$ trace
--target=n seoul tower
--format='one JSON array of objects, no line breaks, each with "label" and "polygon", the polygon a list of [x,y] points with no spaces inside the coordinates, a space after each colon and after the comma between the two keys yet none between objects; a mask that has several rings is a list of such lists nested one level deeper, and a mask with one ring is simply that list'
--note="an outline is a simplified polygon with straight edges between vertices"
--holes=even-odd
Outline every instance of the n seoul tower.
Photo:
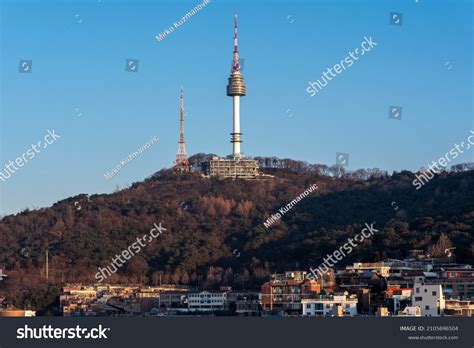
[{"label": "n seoul tower", "polygon": [[246,89],[243,77],[240,70],[238,46],[238,33],[237,16],[235,13],[234,18],[234,41],[233,62],[230,75],[228,79],[227,91],[227,95],[233,97],[233,129],[231,141],[233,144],[233,153],[225,158],[214,156],[208,163],[208,167],[205,172],[211,177],[242,179],[257,179],[260,177],[258,161],[244,156],[240,150],[241,137],[240,126],[240,97],[246,95]]},{"label": "n seoul tower", "polygon": [[234,16],[234,41],[233,62],[230,76],[228,80],[227,91],[227,95],[233,97],[233,133],[231,133],[232,138],[231,143],[233,143],[233,157],[238,158],[242,157],[240,150],[241,137],[242,133],[240,131],[240,97],[246,95],[246,89],[243,77],[240,71],[238,44],[238,34],[237,13]]}]

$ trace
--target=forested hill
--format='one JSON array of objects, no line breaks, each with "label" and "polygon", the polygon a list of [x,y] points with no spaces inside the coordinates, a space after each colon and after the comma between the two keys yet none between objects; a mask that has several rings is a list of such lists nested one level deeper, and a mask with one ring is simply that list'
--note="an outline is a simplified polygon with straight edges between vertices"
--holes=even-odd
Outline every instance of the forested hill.
[{"label": "forested hill", "polygon": [[[123,266],[108,282],[130,282],[157,283],[160,277],[163,283],[196,284],[210,288],[226,284],[245,283],[246,288],[259,285],[272,272],[298,268],[303,270],[320,264],[324,255],[338,248],[362,229],[365,222],[372,223],[380,231],[340,262],[340,266],[357,260],[366,261],[404,257],[410,249],[427,249],[434,255],[442,256],[446,244],[452,243],[458,262],[474,263],[474,171],[441,173],[418,191],[412,185],[415,174],[404,172],[388,175],[380,171],[331,174],[315,170],[300,170],[265,168],[264,172],[276,176],[272,179],[254,181],[206,179],[197,174],[176,174],[169,170],[163,170],[142,182],[112,194],[72,197],[56,203],[51,207],[4,217],[0,222],[0,266],[10,276],[1,284],[0,293],[26,285],[33,286],[44,278],[45,250],[50,250],[50,282],[83,281],[95,282],[96,267],[109,265],[113,256],[128,248],[138,237],[150,231],[154,223],[161,222],[166,231]],[[314,184],[319,187],[295,205],[283,217],[268,228],[263,225],[266,220]],[[449,240],[438,241],[443,233]]]}]

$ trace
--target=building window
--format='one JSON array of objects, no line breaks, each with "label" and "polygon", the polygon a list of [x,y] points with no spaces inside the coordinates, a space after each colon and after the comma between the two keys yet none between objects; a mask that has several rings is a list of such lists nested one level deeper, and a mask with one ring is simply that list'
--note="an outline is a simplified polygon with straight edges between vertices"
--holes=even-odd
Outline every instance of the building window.
[{"label": "building window", "polygon": [[415,297],[415,301],[419,302],[422,301],[422,297]]},{"label": "building window", "polygon": [[429,304],[428,306],[427,304],[425,307],[425,310],[429,310],[430,308]]},{"label": "building window", "polygon": [[437,292],[436,291],[432,291],[432,296],[436,296],[437,294]]},{"label": "building window", "polygon": [[306,304],[306,308],[309,309],[311,309],[311,304]]},{"label": "building window", "polygon": [[416,288],[416,293],[419,293],[420,288]]},{"label": "building window", "polygon": [[427,289],[424,289],[425,294],[427,291]]}]

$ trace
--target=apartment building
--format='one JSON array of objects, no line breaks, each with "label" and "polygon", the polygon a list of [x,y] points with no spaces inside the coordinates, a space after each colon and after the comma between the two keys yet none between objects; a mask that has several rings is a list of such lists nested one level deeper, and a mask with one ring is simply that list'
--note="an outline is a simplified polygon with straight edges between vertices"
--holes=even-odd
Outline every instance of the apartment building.
[{"label": "apartment building", "polygon": [[412,306],[419,306],[421,310],[421,316],[438,316],[443,315],[445,307],[445,299],[443,293],[441,284],[427,284],[423,282],[415,281],[414,286],[414,290],[412,296]]},{"label": "apartment building", "polygon": [[446,267],[441,270],[438,274],[437,282],[442,285],[445,293],[454,296],[458,296],[468,298],[474,298],[474,269],[467,267],[454,267],[450,268]]},{"label": "apartment building", "polygon": [[189,311],[217,311],[226,309],[227,296],[227,292],[213,292],[204,291],[200,292],[194,292],[188,294],[188,307]]},{"label": "apartment building", "polygon": [[444,311],[444,315],[447,316],[461,316],[470,317],[474,316],[474,301],[466,300],[452,299],[444,301],[446,306]]},{"label": "apartment building", "polygon": [[356,295],[349,296],[347,292],[343,292],[333,296],[322,296],[312,299],[301,299],[303,317],[304,316],[353,316],[357,315],[357,305],[358,301]]},{"label": "apartment building", "polygon": [[346,271],[348,272],[361,274],[365,272],[366,271],[368,271],[376,273],[381,276],[387,278],[390,274],[390,266],[386,265],[384,262],[366,263],[359,262],[355,262],[352,266],[346,266]]},{"label": "apartment building", "polygon": [[261,288],[261,298],[263,311],[279,312],[283,311],[289,314],[301,314],[302,310],[301,302],[303,298],[308,298],[320,293],[320,285],[314,280],[305,279],[305,272],[287,272],[283,275],[274,275],[271,280],[263,284]]}]

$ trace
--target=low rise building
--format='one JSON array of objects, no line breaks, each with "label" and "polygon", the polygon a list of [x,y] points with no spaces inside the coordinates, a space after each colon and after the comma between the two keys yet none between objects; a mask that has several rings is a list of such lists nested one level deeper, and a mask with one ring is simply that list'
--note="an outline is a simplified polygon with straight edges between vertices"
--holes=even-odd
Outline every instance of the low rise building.
[{"label": "low rise building", "polygon": [[301,299],[303,317],[304,316],[353,316],[357,315],[357,298],[355,295],[349,296],[347,292],[333,296],[331,295],[320,296],[312,299]]},{"label": "low rise building", "polygon": [[258,162],[254,160],[244,157],[239,157],[235,158],[231,157],[225,158],[220,158],[216,156],[209,161],[208,169],[208,173],[206,173],[212,177],[229,178],[254,179],[259,176],[259,169]]},{"label": "low rise building", "polygon": [[239,316],[257,316],[261,315],[262,311],[262,307],[259,301],[254,299],[242,299],[236,301],[236,315]]},{"label": "low rise building", "polygon": [[386,305],[388,309],[392,314],[396,314],[398,312],[403,310],[407,306],[411,305],[412,296],[413,290],[412,288],[407,288],[389,287],[385,292]]},{"label": "low rise building", "polygon": [[470,317],[474,316],[474,302],[469,300],[451,299],[445,301],[445,306],[444,315],[447,316],[461,316]]},{"label": "low rise building", "polygon": [[439,272],[436,282],[442,285],[445,295],[458,296],[464,298],[474,298],[474,269],[471,268],[471,266],[466,266],[464,267],[443,267]]},{"label": "low rise building", "polygon": [[311,297],[320,293],[320,285],[314,280],[305,279],[306,272],[287,272],[283,275],[274,275],[271,280],[263,284],[261,288],[261,298],[263,310],[271,312],[284,312],[288,314],[302,314],[301,299]]},{"label": "low rise building", "polygon": [[417,280],[414,284],[414,290],[412,296],[412,306],[419,306],[421,310],[421,316],[439,316],[443,314],[445,307],[445,299],[443,293],[441,284],[426,284],[423,282],[417,282]]},{"label": "low rise building", "polygon": [[403,309],[403,310],[398,312],[397,315],[398,316],[411,316],[420,317],[421,315],[421,310],[419,306],[408,306]]},{"label": "low rise building", "polygon": [[388,277],[390,274],[390,266],[387,265],[383,262],[376,262],[368,263],[356,262],[351,266],[347,266],[345,270],[349,272],[362,274],[366,271],[374,272],[383,277]]},{"label": "low rise building", "polygon": [[188,294],[188,307],[189,311],[221,311],[226,309],[227,293],[225,292],[213,292],[204,291],[195,293],[192,292]]}]

